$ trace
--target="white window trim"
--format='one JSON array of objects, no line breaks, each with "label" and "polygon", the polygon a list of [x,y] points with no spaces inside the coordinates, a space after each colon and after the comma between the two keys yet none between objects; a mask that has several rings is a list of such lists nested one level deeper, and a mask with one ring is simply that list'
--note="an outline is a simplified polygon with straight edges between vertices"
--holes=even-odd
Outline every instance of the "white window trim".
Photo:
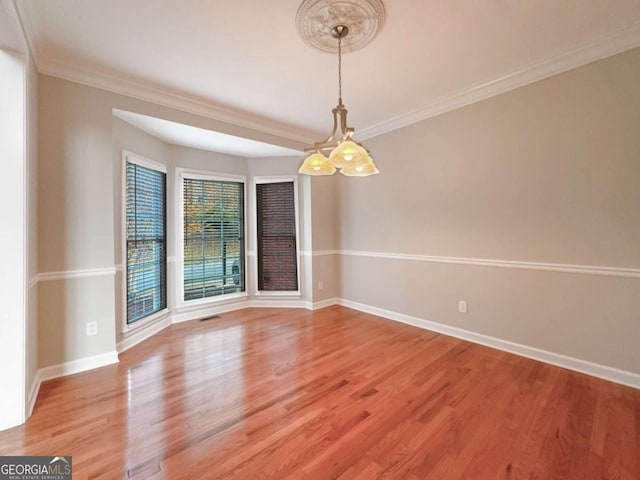
[{"label": "white window trim", "polygon": [[[190,307],[211,305],[244,299],[249,296],[247,283],[248,272],[247,249],[247,226],[248,222],[247,207],[247,182],[245,176],[209,172],[184,168],[175,168],[175,192],[176,234],[176,309],[182,309]],[[211,297],[184,301],[184,195],[184,179],[190,179],[214,181],[230,181],[244,184],[244,257],[245,291],[240,293],[232,293]]]},{"label": "white window trim", "polygon": [[[252,275],[253,284],[252,295],[258,297],[301,297],[300,260],[300,233],[299,210],[298,183],[298,175],[284,175],[282,176],[259,176],[253,177],[251,184],[253,201],[251,203],[251,217],[254,224],[252,230],[252,238],[255,249],[255,262],[253,262]],[[297,283],[298,289],[294,291],[262,291],[258,290],[258,250],[257,227],[257,199],[256,190],[258,184],[279,183],[285,182],[293,182],[294,192],[294,207],[296,243]]]},{"label": "white window trim", "polygon": [[[167,167],[162,164],[131,152],[123,149],[122,151],[121,174],[121,237],[122,269],[122,318],[121,333],[126,335],[132,331],[152,323],[156,323],[167,317],[170,313],[169,307],[142,318],[131,324],[127,324],[127,300],[128,296],[127,287],[127,241],[126,218],[126,195],[127,191],[126,176],[126,166],[128,162],[163,173],[167,176]],[[168,250],[165,265],[166,273],[168,278]],[[165,202],[165,219],[167,216],[168,210]],[[168,281],[166,287],[167,302],[168,304]],[[167,226],[166,238],[168,238],[168,222],[166,222]],[[165,197],[167,203],[168,201],[168,196],[165,190]]]}]

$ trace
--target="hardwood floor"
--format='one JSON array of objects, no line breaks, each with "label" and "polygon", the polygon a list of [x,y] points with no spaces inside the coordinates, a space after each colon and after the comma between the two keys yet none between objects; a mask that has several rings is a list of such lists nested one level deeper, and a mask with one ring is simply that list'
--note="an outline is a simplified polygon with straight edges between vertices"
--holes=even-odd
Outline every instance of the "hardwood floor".
[{"label": "hardwood floor", "polygon": [[121,355],[120,364],[44,383],[32,417],[26,425],[0,433],[0,455],[73,455],[74,479],[96,478],[173,479],[475,479],[640,479],[640,391],[337,306],[314,312],[286,309],[251,309],[225,314],[219,319],[175,325]]}]

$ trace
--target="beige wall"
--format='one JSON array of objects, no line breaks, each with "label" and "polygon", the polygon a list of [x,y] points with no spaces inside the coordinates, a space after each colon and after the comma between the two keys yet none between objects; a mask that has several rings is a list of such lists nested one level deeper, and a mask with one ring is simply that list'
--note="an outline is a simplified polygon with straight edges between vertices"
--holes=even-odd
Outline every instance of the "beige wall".
[{"label": "beige wall", "polygon": [[[382,173],[369,178],[340,178],[340,248],[346,250],[419,255],[629,268],[640,269],[640,74],[640,49],[636,49],[366,141]],[[639,279],[436,263],[418,260],[343,255],[341,296],[349,300],[618,368],[640,373]],[[457,313],[457,300],[469,301],[468,314]]]},{"label": "beige wall", "polygon": [[437,255],[509,259],[525,261],[640,267],[640,222],[635,210],[640,201],[637,179],[640,170],[638,126],[640,122],[640,48],[393,132],[365,141],[384,174],[364,179],[344,179],[342,193],[344,197],[342,240],[345,248],[388,251],[393,244],[393,251]]},{"label": "beige wall", "polygon": [[[113,117],[113,109],[121,109],[297,149],[299,144],[283,139],[90,87],[40,74],[39,80],[38,131],[38,241],[39,271],[47,275],[39,283],[39,366],[45,367],[112,352],[121,338],[122,295],[121,291],[122,273],[112,274],[113,270],[122,263],[120,239],[121,211],[121,148],[169,165],[168,194],[170,199],[174,188],[173,167],[180,166],[214,171],[222,167],[229,173],[247,172],[246,159],[167,145]],[[98,322],[98,335],[86,337],[86,323],[90,321]],[[176,251],[172,234],[168,240],[169,255]],[[174,217],[173,203],[169,201],[168,221]]]},{"label": "beige wall", "polygon": [[313,251],[325,251],[338,249],[340,244],[340,233],[339,229],[340,217],[340,196],[341,192],[338,183],[342,175],[337,174],[332,176],[320,176],[311,178],[312,188],[312,202],[314,206],[312,212],[313,234]]},{"label": "beige wall", "polygon": [[[113,274],[72,280],[70,273],[114,268],[114,213],[111,120],[112,96],[99,90],[41,75],[39,81],[38,135],[39,139],[38,254],[40,272],[62,272],[56,279],[39,282],[39,365],[43,367],[113,351],[115,347],[114,321],[115,317],[114,286]],[[85,332],[85,323],[95,321],[98,325],[98,335],[88,338]]]},{"label": "beige wall", "polygon": [[341,255],[335,254],[314,255],[312,260],[313,270],[313,301],[317,303],[323,301],[336,299],[341,296],[342,278],[341,272],[342,264],[342,260]]},{"label": "beige wall", "polygon": [[111,98],[102,91],[42,75],[39,84],[39,220],[39,266],[41,272],[55,272],[114,267],[113,197],[112,190],[114,174],[111,161]]},{"label": "beige wall", "polygon": [[169,145],[169,158],[172,166],[210,172],[215,172],[243,176],[248,176],[248,170],[247,159],[239,156],[173,145]]},{"label": "beige wall", "polygon": [[341,175],[311,177],[312,188],[312,220],[313,242],[312,249],[314,253],[313,260],[313,302],[319,302],[339,297],[341,289],[341,277],[340,273],[341,257],[334,252],[340,248],[340,207],[341,203],[339,183]]},{"label": "beige wall", "polygon": [[[63,280],[39,282],[39,332],[39,361],[41,367],[48,367],[115,351],[115,316],[114,275],[101,275],[81,278],[71,278]],[[87,321],[96,321],[98,325],[98,335],[86,336],[86,325]]]}]

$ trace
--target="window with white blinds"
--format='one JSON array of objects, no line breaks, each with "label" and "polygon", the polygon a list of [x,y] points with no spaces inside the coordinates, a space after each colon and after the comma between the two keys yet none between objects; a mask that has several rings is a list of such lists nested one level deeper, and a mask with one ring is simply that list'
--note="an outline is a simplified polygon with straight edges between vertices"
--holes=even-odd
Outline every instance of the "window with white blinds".
[{"label": "window with white blinds", "polygon": [[166,173],[126,161],[126,256],[127,324],[131,324],[167,307],[166,259]]},{"label": "window with white blinds", "polygon": [[260,183],[256,184],[256,195],[258,286],[259,291],[298,291],[297,252],[295,195],[294,182],[290,182]]},{"label": "window with white blinds", "polygon": [[245,291],[244,190],[244,183],[240,182],[200,179],[184,177],[183,182],[183,281],[184,301],[202,299]]}]

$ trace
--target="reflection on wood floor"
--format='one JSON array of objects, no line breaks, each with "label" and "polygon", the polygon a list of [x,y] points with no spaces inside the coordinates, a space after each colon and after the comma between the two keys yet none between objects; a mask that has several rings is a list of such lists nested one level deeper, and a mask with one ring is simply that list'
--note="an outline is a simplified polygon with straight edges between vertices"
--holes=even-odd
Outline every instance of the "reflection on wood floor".
[{"label": "reflection on wood floor", "polygon": [[0,433],[0,455],[73,455],[74,478],[197,479],[476,479],[510,478],[563,479],[640,478],[640,391],[456,339],[385,320],[335,305],[315,312],[295,309],[248,309],[222,315],[220,319],[174,325],[121,355],[120,364],[43,383],[32,418],[23,426]]}]

